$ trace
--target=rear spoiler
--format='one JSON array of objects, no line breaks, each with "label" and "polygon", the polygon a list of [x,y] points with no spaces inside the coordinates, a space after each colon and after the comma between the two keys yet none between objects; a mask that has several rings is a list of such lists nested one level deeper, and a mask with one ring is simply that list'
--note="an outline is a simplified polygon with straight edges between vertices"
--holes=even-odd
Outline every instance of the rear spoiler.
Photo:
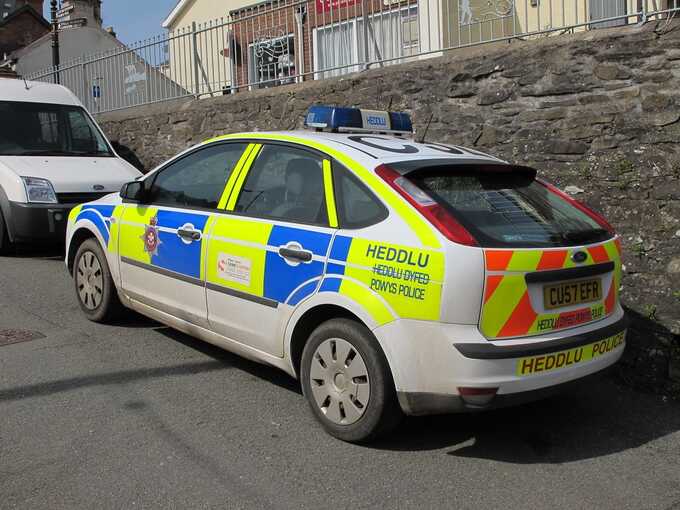
[{"label": "rear spoiler", "polygon": [[451,159],[417,159],[399,162],[393,162],[387,163],[388,166],[403,176],[425,168],[429,170],[439,170],[446,169],[452,172],[457,171],[491,173],[516,173],[535,179],[537,173],[536,169],[527,166],[511,164],[471,158]]}]

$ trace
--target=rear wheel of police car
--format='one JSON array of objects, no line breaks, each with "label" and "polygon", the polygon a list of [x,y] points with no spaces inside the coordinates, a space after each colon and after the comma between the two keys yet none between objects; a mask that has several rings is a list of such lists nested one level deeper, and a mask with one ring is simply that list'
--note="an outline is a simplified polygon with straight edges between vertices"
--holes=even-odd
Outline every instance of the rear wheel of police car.
[{"label": "rear wheel of police car", "polygon": [[81,308],[87,317],[94,322],[105,322],[116,318],[122,309],[104,252],[96,239],[86,239],[78,249],[74,261],[73,272],[76,294]]},{"label": "rear wheel of police car", "polygon": [[314,414],[331,435],[348,442],[365,442],[388,433],[396,427],[403,416],[397,400],[394,384],[386,358],[370,330],[358,322],[347,319],[332,319],[322,324],[313,331],[304,347],[301,364],[301,381],[303,392]]}]

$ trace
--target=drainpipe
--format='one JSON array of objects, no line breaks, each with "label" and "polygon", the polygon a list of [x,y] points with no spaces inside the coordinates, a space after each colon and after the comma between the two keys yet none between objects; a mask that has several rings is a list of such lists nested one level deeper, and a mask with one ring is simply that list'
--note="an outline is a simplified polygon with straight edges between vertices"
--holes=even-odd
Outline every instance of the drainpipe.
[{"label": "drainpipe", "polygon": [[303,82],[304,66],[304,53],[305,49],[304,36],[304,26],[303,26],[306,15],[306,6],[302,6],[296,9],[295,16],[298,34],[299,48],[296,48],[298,76],[296,80],[298,82]]}]

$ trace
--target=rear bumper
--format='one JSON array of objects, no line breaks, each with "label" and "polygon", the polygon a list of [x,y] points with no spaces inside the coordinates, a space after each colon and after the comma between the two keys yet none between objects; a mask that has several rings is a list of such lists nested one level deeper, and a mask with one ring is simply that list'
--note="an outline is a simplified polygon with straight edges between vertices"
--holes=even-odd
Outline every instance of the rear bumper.
[{"label": "rear bumper", "polygon": [[623,316],[619,320],[604,327],[591,331],[571,336],[537,343],[528,343],[503,346],[488,342],[482,343],[457,343],[453,346],[467,359],[484,359],[491,360],[496,359],[519,358],[542,355],[571,349],[583,346],[614,335],[627,329],[628,323],[627,317]]},{"label": "rear bumper", "polygon": [[[562,390],[570,384],[607,369],[617,362],[624,350],[627,320],[619,306],[612,316],[597,323],[549,337],[520,339],[493,343],[483,338],[476,327],[414,321],[396,321],[375,331],[390,363],[400,404],[406,414],[416,415],[471,411],[509,406],[538,399]],[[459,388],[488,390],[493,388],[496,393],[480,403],[480,399],[461,396]]]},{"label": "rear bumper", "polygon": [[611,369],[612,364],[594,373],[565,382],[530,390],[512,393],[498,394],[486,405],[475,405],[467,402],[459,395],[451,395],[432,393],[419,393],[397,392],[398,398],[401,407],[407,414],[416,416],[421,415],[445,414],[481,411],[515,406],[543,399],[568,390],[578,385],[586,385],[592,382],[599,376]]},{"label": "rear bumper", "polygon": [[69,213],[76,204],[38,204],[14,202],[10,202],[10,214],[7,220],[9,232],[13,242],[20,243],[64,242],[66,228]]}]

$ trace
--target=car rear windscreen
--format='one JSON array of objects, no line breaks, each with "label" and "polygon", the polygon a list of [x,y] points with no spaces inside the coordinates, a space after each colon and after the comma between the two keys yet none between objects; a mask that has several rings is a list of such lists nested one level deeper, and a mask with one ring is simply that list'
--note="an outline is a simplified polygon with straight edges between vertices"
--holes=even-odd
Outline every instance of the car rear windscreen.
[{"label": "car rear windscreen", "polygon": [[590,217],[551,191],[535,179],[535,172],[516,170],[497,171],[500,166],[470,165],[441,165],[420,167],[407,173],[406,177],[429,195],[452,214],[476,239],[482,247],[506,247],[519,248],[572,246],[603,241],[611,238],[611,234]]}]

